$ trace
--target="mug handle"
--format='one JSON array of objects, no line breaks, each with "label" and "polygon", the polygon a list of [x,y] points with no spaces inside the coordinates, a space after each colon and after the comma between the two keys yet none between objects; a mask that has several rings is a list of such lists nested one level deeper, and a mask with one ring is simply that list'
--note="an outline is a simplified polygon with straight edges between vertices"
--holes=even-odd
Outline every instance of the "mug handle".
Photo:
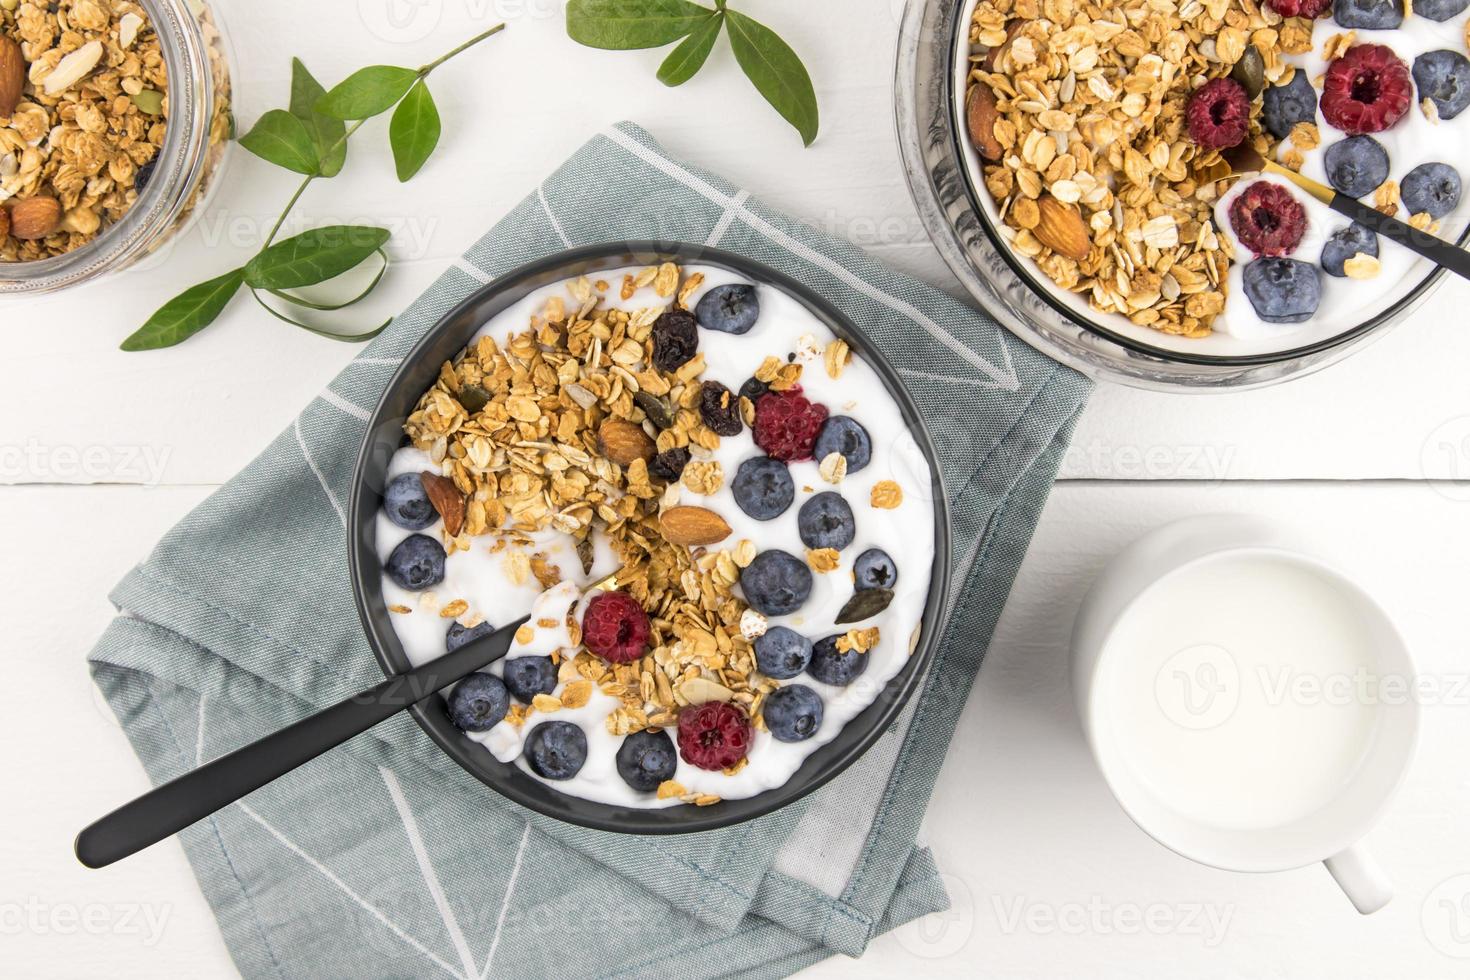
[{"label": "mug handle", "polygon": [[1387,876],[1361,843],[1357,843],[1338,854],[1324,860],[1324,865],[1360,914],[1368,915],[1384,907],[1393,896],[1393,886]]}]

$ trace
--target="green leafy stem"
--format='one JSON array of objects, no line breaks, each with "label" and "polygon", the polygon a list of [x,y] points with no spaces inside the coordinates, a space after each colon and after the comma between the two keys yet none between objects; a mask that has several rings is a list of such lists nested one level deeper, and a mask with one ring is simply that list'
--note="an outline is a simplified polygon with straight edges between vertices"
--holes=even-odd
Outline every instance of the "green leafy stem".
[{"label": "green leafy stem", "polygon": [[[263,308],[281,320],[329,338],[358,343],[378,335],[387,323],[363,333],[341,333],[289,316],[266,298],[316,312],[337,312],[367,297],[380,283],[388,267],[389,230],[369,226],[339,225],[313,229],[279,242],[275,240],[286,219],[314,180],[334,178],[345,165],[349,140],[367,120],[393,109],[389,124],[389,141],[399,181],[409,181],[424,165],[441,139],[440,116],[426,83],[430,74],[450,59],[505,29],[500,23],[417,69],[379,64],[358,70],[329,91],[322,87],[299,59],[293,59],[289,108],[268,110],[238,142],[248,151],[277,166],[304,176],[275,222],[260,250],[244,266],[192,287],[165,303],[121,345],[126,352],[158,349],[182,343],[216,320],[243,285]],[[365,288],[345,301],[326,302],[297,295],[290,290],[319,285],[351,271],[376,258],[379,264]]]},{"label": "green leafy stem", "polygon": [[705,64],[724,28],[728,34],[735,60],[763,97],[796,129],[807,147],[816,139],[819,126],[818,105],[810,75],[793,49],[776,32],[745,15],[728,8],[725,0],[717,0],[713,9],[685,0],[569,0],[567,7],[567,32],[574,41],[594,48],[618,50],[654,48],[680,42],[661,64],[656,77],[667,85],[678,86],[692,78]]}]

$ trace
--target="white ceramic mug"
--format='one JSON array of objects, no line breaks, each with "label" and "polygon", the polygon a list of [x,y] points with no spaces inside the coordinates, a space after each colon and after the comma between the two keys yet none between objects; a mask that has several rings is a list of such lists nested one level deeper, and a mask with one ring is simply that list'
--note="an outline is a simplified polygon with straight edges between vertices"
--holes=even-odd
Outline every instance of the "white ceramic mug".
[{"label": "white ceramic mug", "polygon": [[[1379,910],[1392,896],[1391,885],[1360,844],[1402,781],[1414,753],[1419,723],[1413,665],[1403,640],[1385,612],[1360,586],[1316,557],[1289,530],[1262,519],[1235,514],[1190,518],[1152,532],[1125,550],[1105,569],[1082,604],[1073,632],[1071,677],[1084,732],[1108,785],[1129,816],[1149,835],[1181,855],[1221,869],[1256,872],[1287,870],[1321,861],[1362,914]],[[1304,634],[1295,650],[1347,651],[1364,663],[1347,678],[1301,675],[1250,658],[1303,624],[1289,621],[1291,609],[1306,609],[1309,602],[1352,621],[1341,638],[1328,642],[1329,630]],[[1236,642],[1258,628],[1270,629],[1254,649],[1232,651],[1214,642],[1211,630],[1232,635]],[[1232,584],[1254,588],[1252,608],[1232,609]],[[1326,781],[1301,800],[1275,804],[1320,773]],[[1274,616],[1268,628],[1247,619],[1221,625],[1221,608],[1232,617]],[[1307,764],[1308,756],[1324,752],[1337,770]],[[1202,685],[1183,692],[1193,700],[1176,701],[1171,684]],[[1322,691],[1359,685],[1344,698],[1329,700]],[[1279,595],[1298,587],[1313,598],[1287,601]],[[1302,766],[1308,779],[1292,781],[1292,766]],[[1278,579],[1291,587],[1264,593]],[[1152,698],[1139,695],[1152,676]],[[1302,745],[1283,732],[1311,737]]]}]

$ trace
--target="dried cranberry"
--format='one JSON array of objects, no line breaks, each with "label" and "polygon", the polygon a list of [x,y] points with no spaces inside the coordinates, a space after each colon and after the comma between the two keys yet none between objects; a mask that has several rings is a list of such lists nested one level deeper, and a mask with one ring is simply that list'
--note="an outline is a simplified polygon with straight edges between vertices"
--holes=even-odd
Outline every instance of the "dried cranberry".
[{"label": "dried cranberry", "polygon": [[699,407],[700,415],[705,424],[719,436],[728,437],[739,435],[743,428],[738,397],[727,387],[719,382],[707,380],[702,384]]},{"label": "dried cranberry", "polygon": [[665,371],[675,371],[694,357],[698,346],[697,321],[689,311],[678,309],[671,309],[659,316],[652,327],[653,349],[653,361],[656,367]]},{"label": "dried cranberry", "polygon": [[668,482],[672,482],[678,480],[691,457],[689,449],[682,447],[676,447],[656,455],[649,465],[649,470],[652,475]]}]

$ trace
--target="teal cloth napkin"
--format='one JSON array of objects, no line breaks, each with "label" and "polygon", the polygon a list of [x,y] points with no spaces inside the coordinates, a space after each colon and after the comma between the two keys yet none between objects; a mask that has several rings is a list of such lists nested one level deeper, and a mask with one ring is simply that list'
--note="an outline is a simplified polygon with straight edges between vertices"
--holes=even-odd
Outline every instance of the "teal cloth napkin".
[{"label": "teal cloth napkin", "polygon": [[396,366],[426,329],[466,294],[526,261],[575,245],[638,239],[676,239],[720,246],[777,268],[826,296],[884,351],[906,380],[935,437],[954,514],[954,576],[949,623],[929,676],[898,721],[862,759],[821,791],[775,814],[725,830],[673,838],[641,838],[587,831],[540,817],[502,799],[449,762],[406,715],[401,715],[180,834],[241,974],[250,977],[633,977],[675,973],[685,978],[784,976],[835,952],[857,956],[874,936],[948,904],[934,862],[915,837],[948,743],[1089,387],[1084,379],[1015,341],[986,316],[761,203],[713,174],[671,159],[643,130],[625,122],[592,139],[465,254],[330,384],[258,458],[175,527],[111,595],[120,612],[90,655],[91,670],[153,780],[160,783],[381,679],[353,612],[345,551],[345,503],[366,420]]}]

